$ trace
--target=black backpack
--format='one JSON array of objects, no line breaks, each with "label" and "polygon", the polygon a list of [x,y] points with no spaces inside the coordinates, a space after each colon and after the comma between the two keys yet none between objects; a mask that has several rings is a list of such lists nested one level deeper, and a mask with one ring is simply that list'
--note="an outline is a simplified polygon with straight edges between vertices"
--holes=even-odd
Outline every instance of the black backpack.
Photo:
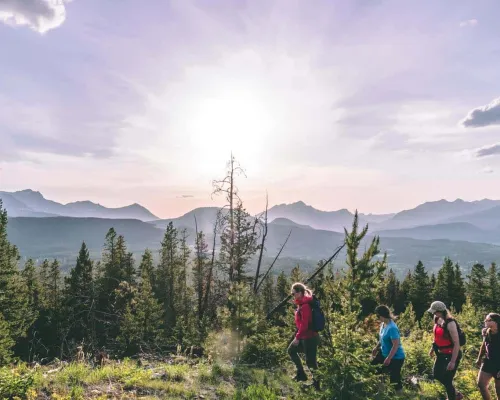
[{"label": "black backpack", "polygon": [[465,345],[466,343],[466,336],[459,324],[455,319],[446,319],[443,327],[446,332],[447,332],[451,340],[451,335],[449,335],[449,333],[447,329],[447,324],[452,321],[456,322],[458,336],[459,338],[459,344],[461,347]]},{"label": "black backpack", "polygon": [[314,295],[313,296],[313,301],[310,303],[312,316],[312,330],[318,332],[322,331],[324,329],[326,320],[323,310],[321,308],[320,302],[318,298]]}]

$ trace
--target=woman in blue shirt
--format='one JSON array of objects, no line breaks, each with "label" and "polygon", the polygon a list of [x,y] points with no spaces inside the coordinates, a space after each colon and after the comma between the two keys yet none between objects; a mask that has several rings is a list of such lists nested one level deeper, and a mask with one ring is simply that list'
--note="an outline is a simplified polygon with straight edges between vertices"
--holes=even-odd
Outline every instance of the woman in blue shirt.
[{"label": "woman in blue shirt", "polygon": [[389,373],[391,384],[395,385],[396,393],[402,393],[402,382],[401,371],[405,358],[405,354],[400,341],[400,333],[389,308],[384,305],[380,305],[374,310],[381,323],[379,334],[379,342],[372,352],[373,359],[371,365],[380,365],[379,372]]}]

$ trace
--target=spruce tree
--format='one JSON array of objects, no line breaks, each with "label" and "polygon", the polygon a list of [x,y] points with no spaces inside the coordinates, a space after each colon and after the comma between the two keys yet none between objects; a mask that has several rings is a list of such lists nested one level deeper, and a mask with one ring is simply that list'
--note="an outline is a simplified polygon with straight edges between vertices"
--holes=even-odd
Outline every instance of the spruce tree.
[{"label": "spruce tree", "polygon": [[414,270],[409,290],[409,294],[408,298],[412,305],[417,320],[420,321],[425,312],[428,308],[431,301],[431,291],[430,280],[423,264],[420,260]]},{"label": "spruce tree", "polygon": [[472,304],[477,308],[484,310],[488,307],[488,303],[487,299],[488,293],[488,274],[483,264],[477,263],[472,266],[470,275],[468,277],[467,291],[471,299]]},{"label": "spruce tree", "polygon": [[404,311],[410,301],[410,291],[413,284],[413,276],[410,270],[408,270],[407,274],[401,283],[399,293],[399,298],[395,308],[395,313],[398,314]]},{"label": "spruce tree", "polygon": [[380,298],[380,303],[386,304],[393,309],[397,303],[399,298],[400,284],[393,270],[390,269],[384,281],[383,287],[383,295],[381,299]]},{"label": "spruce tree", "polygon": [[160,262],[157,271],[157,285],[156,290],[157,297],[163,305],[164,317],[164,329],[167,336],[171,336],[175,327],[177,319],[175,304],[177,294],[175,291],[176,281],[178,277],[179,263],[179,244],[178,231],[170,221],[165,232],[164,237],[161,243],[160,256]]},{"label": "spruce tree", "polygon": [[162,308],[160,304],[154,296],[151,282],[152,264],[152,255],[150,251],[146,250],[142,258],[139,271],[141,278],[137,291],[133,291],[133,296],[127,303],[123,314],[120,321],[120,332],[117,339],[123,355],[133,355],[140,351],[144,351],[153,352],[158,345],[161,337],[162,315]]},{"label": "spruce tree", "polygon": [[466,293],[465,284],[462,275],[460,267],[458,263],[456,263],[454,269],[454,273],[451,294],[451,302],[458,313],[462,310],[462,307],[466,300]]},{"label": "spruce tree", "polygon": [[67,327],[69,338],[77,344],[84,342],[88,349],[95,350],[97,345],[96,342],[96,295],[93,268],[93,263],[90,259],[89,252],[85,242],[83,242],[78,255],[75,266],[70,271],[69,275],[65,278],[64,301],[67,314],[71,320]]},{"label": "spruce tree", "polygon": [[[350,307],[350,311],[354,311],[354,306],[358,301],[363,308],[364,304],[372,303],[376,297],[375,290],[379,285],[387,266],[387,260],[385,254],[382,260],[372,260],[380,254],[379,246],[380,240],[378,236],[374,237],[362,256],[359,255],[359,248],[368,231],[368,224],[359,233],[358,228],[358,213],[356,209],[353,221],[351,233],[345,229],[345,240],[347,248],[347,256],[346,263],[348,267],[345,281],[346,295],[349,300]],[[364,314],[373,310],[365,310]]]},{"label": "spruce tree", "polygon": [[453,297],[455,274],[453,263],[450,258],[445,258],[442,266],[438,272],[436,283],[433,293],[433,300],[438,300],[444,302],[449,308],[452,306]]},{"label": "spruce tree", "polygon": [[18,263],[20,257],[16,246],[12,245],[8,240],[7,233],[7,228],[8,218],[6,210],[3,209],[2,201],[0,199],[0,304],[1,324],[0,331],[4,334],[8,332],[8,336],[3,336],[3,347],[7,346],[10,342],[25,336],[27,331],[33,320],[33,315],[29,312],[28,305],[28,298],[26,285],[20,274]]},{"label": "spruce tree", "polygon": [[498,310],[500,307],[500,293],[499,276],[497,270],[497,265],[493,262],[490,266],[488,273],[488,284],[487,297],[486,295],[489,310]]}]

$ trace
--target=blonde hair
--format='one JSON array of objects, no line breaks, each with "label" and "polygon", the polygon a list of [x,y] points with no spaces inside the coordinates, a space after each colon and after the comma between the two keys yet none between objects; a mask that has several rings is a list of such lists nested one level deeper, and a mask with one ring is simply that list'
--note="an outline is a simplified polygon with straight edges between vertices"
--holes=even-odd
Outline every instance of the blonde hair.
[{"label": "blonde hair", "polygon": [[312,296],[312,290],[309,288],[304,284],[300,282],[295,282],[297,283],[292,284],[291,289],[294,292],[301,292],[304,296],[306,293]]}]

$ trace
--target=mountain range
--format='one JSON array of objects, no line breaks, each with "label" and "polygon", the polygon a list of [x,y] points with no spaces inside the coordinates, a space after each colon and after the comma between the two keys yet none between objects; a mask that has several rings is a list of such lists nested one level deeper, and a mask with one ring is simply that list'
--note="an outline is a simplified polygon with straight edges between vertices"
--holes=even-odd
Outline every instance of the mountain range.
[{"label": "mountain range", "polygon": [[[188,241],[192,245],[195,230],[205,231],[209,243],[218,211],[217,207],[203,207],[192,210],[178,218],[160,219],[138,204],[120,208],[109,208],[87,201],[64,204],[45,199],[41,193],[30,190],[16,192],[0,192],[0,196],[9,215],[8,235],[11,241],[19,247],[23,256],[37,258],[56,257],[70,264],[74,261],[81,242],[85,241],[94,257],[99,258],[106,232],[111,226],[125,236],[131,251],[138,254],[149,248],[155,250],[159,249],[165,227],[171,222],[180,229],[186,229]],[[360,225],[369,224],[369,239],[375,234],[381,236],[381,248],[388,253],[390,266],[398,271],[405,271],[421,260],[432,270],[438,268],[445,256],[466,266],[476,262],[500,262],[500,201],[487,199],[469,202],[458,199],[454,201],[442,200],[424,203],[414,208],[391,214],[359,214]],[[298,263],[312,268],[321,259],[327,258],[335,247],[342,242],[344,227],[350,229],[353,219],[353,213],[346,209],[334,211],[322,211],[300,201],[290,204],[279,204],[268,209],[269,232],[266,244],[265,260],[271,260],[291,230],[291,235],[278,263],[279,268],[287,269]]]},{"label": "mountain range", "polygon": [[149,221],[159,219],[144,207],[138,204],[134,204],[118,208],[108,208],[90,201],[79,201],[66,204],[62,204],[45,198],[40,192],[28,189],[23,191],[10,192],[0,191],[0,198],[10,217],[52,217],[59,216],[82,217],[110,218],[115,219],[138,219],[144,221]]}]

